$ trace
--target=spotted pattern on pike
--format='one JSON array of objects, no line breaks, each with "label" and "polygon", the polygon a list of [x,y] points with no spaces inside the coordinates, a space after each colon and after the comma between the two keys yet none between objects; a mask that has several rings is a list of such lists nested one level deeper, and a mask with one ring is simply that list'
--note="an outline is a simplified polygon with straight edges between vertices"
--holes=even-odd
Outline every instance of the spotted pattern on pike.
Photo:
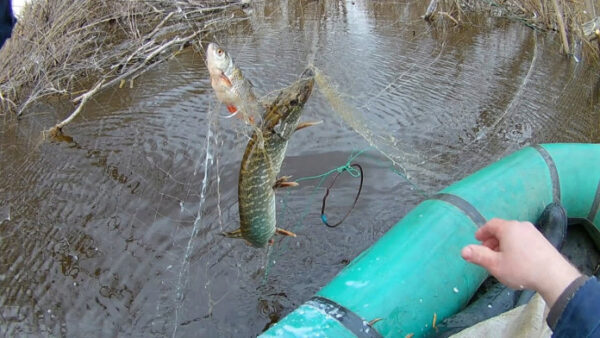
[{"label": "spotted pattern on pike", "polygon": [[264,247],[278,229],[276,227],[276,206],[274,186],[284,158],[288,142],[294,132],[299,126],[299,119],[302,113],[304,105],[311,95],[314,82],[314,73],[308,68],[295,83],[281,90],[277,96],[268,104],[260,128],[255,131],[247,145],[241,164],[239,176],[238,195],[240,222],[240,229],[226,234],[227,236],[243,238],[256,247]]}]

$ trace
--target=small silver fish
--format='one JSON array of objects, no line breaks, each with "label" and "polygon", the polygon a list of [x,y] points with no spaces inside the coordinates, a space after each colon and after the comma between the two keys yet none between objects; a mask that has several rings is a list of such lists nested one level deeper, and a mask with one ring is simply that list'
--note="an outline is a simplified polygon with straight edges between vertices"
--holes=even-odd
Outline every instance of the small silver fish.
[{"label": "small silver fish", "polygon": [[207,48],[206,55],[206,63],[211,79],[211,84],[219,101],[226,105],[229,112],[233,114],[242,113],[236,116],[243,119],[247,118],[252,123],[260,117],[259,112],[261,106],[255,96],[252,83],[243,76],[242,72],[234,63],[230,55],[221,47],[216,43],[210,43]]}]

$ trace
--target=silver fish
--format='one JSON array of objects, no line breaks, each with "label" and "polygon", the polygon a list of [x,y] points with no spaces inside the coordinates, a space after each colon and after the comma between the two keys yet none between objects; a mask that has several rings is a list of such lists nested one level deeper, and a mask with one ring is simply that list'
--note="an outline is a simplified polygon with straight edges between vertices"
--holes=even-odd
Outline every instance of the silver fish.
[{"label": "silver fish", "polygon": [[247,119],[252,123],[260,117],[259,111],[262,107],[259,103],[254,92],[252,83],[243,76],[242,72],[234,63],[230,55],[221,47],[216,43],[210,43],[207,48],[206,53],[206,63],[211,79],[211,84],[219,101],[226,105],[229,112],[233,114],[236,113],[239,118]]}]

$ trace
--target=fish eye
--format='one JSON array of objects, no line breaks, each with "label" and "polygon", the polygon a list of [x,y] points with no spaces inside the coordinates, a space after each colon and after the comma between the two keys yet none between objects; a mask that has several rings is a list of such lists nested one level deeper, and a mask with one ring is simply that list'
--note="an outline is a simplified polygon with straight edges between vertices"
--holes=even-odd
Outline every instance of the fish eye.
[{"label": "fish eye", "polygon": [[223,54],[223,50],[219,48],[218,50],[217,48],[217,53],[219,56]]}]

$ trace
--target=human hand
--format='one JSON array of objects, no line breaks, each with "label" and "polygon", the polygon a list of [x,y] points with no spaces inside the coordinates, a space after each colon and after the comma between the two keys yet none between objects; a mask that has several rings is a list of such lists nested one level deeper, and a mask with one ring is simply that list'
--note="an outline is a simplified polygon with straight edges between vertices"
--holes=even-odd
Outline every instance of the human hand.
[{"label": "human hand", "polygon": [[507,221],[500,219],[493,219],[488,222],[475,233],[475,238],[481,241],[482,245],[469,245],[463,248],[461,253],[463,258],[468,261],[479,265],[485,268],[501,282],[511,288],[520,289],[526,288],[538,291],[545,300],[550,308],[562,292],[571,282],[581,275],[544,237],[530,222]]}]

